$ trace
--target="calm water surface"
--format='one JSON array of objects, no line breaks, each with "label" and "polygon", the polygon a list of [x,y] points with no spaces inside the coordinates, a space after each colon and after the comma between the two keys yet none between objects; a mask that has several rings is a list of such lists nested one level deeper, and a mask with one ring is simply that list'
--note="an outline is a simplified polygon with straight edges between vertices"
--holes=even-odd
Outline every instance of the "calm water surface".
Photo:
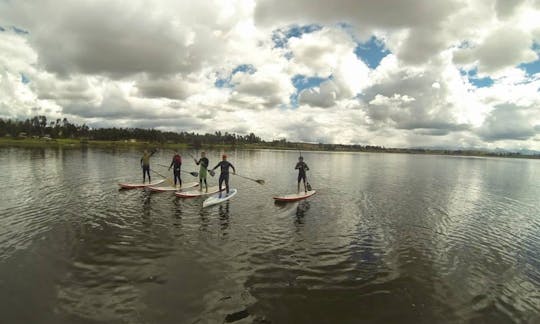
[{"label": "calm water surface", "polygon": [[[139,152],[92,149],[74,150],[1,148],[0,153],[0,183],[4,189],[0,199],[0,315],[2,323],[436,323],[540,323],[540,160],[347,153],[303,153],[310,168],[309,180],[318,193],[306,202],[278,205],[270,197],[295,191],[295,152],[265,151],[230,151],[230,160],[241,174],[268,181],[265,186],[233,176],[231,185],[240,191],[236,197],[223,205],[202,209],[202,199],[183,200],[168,193],[152,193],[142,190],[118,191],[119,181],[140,181]],[[170,154],[163,152],[151,158],[155,169],[165,173],[156,163],[169,164]],[[212,167],[217,162],[220,152],[208,152]],[[184,155],[184,170],[198,170]],[[196,179],[183,173],[183,181]]]}]

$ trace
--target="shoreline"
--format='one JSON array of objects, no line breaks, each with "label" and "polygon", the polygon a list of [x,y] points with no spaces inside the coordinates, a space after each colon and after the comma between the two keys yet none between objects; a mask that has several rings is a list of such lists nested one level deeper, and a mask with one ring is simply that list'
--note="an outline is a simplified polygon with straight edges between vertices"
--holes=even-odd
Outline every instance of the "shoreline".
[{"label": "shoreline", "polygon": [[154,148],[167,149],[193,150],[202,149],[226,149],[261,150],[265,149],[272,150],[299,151],[334,152],[351,152],[409,154],[455,156],[474,157],[494,157],[528,159],[540,159],[540,155],[528,155],[517,153],[506,152],[498,153],[476,150],[445,150],[415,149],[384,148],[374,147],[355,148],[337,144],[321,144],[295,143],[275,145],[271,143],[241,144],[212,144],[192,145],[188,143],[170,143],[148,142],[116,141],[69,139],[20,138],[0,137],[0,148],[7,147],[32,148],[52,148],[75,149],[84,147],[103,148],[131,148],[150,149]]}]

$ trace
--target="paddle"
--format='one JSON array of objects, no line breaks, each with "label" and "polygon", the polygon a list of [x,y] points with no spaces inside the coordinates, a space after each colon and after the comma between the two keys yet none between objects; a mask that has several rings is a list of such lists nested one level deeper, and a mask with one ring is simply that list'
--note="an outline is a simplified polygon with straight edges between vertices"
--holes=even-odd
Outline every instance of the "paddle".
[{"label": "paddle", "polygon": [[[215,174],[216,173],[212,170],[207,169],[208,173],[213,177]],[[196,158],[190,153],[188,153],[194,160],[196,164],[198,162]]]},{"label": "paddle", "polygon": [[[199,173],[198,175],[198,172],[190,172],[182,170],[180,171],[182,172],[190,174],[195,177],[198,177]],[[167,168],[169,167],[167,165],[163,165],[158,163],[155,163],[159,166]]]},{"label": "paddle", "polygon": [[242,178],[250,180],[258,183],[262,185],[266,184],[265,183],[265,180],[259,179],[255,179],[240,175],[236,173],[233,173],[233,174]]},{"label": "paddle", "polygon": [[168,181],[173,187],[174,185],[173,181],[169,178],[163,175],[152,169],[151,170],[151,171],[162,177]]}]

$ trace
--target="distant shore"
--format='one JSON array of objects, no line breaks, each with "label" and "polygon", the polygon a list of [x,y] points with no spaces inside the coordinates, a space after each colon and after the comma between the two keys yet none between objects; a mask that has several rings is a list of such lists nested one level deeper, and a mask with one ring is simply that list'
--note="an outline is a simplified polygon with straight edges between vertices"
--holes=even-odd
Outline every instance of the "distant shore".
[{"label": "distant shore", "polygon": [[305,151],[352,152],[381,153],[416,154],[435,155],[464,156],[487,157],[522,158],[533,159],[540,159],[540,155],[529,155],[517,153],[505,152],[492,152],[477,150],[409,149],[373,147],[358,147],[345,145],[327,144],[295,143],[287,143],[279,145],[272,143],[240,144],[206,144],[194,145],[187,143],[166,143],[122,140],[118,141],[113,141],[78,139],[25,138],[4,137],[0,137],[0,147],[43,148],[63,148],[67,149],[72,148],[90,147],[113,148],[126,148],[151,149],[155,148],[162,149],[180,150],[191,149],[244,149],[248,150],[263,149]]}]

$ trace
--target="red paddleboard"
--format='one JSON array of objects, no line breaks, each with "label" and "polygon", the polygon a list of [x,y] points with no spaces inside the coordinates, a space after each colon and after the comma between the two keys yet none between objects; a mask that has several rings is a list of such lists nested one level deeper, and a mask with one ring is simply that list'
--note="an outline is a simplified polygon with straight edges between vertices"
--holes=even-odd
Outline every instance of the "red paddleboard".
[{"label": "red paddleboard", "polygon": [[300,193],[296,194],[291,194],[280,196],[278,196],[274,197],[274,200],[282,202],[292,202],[302,200],[307,198],[315,194],[316,192],[315,190],[311,190],[306,192],[302,191]]}]

